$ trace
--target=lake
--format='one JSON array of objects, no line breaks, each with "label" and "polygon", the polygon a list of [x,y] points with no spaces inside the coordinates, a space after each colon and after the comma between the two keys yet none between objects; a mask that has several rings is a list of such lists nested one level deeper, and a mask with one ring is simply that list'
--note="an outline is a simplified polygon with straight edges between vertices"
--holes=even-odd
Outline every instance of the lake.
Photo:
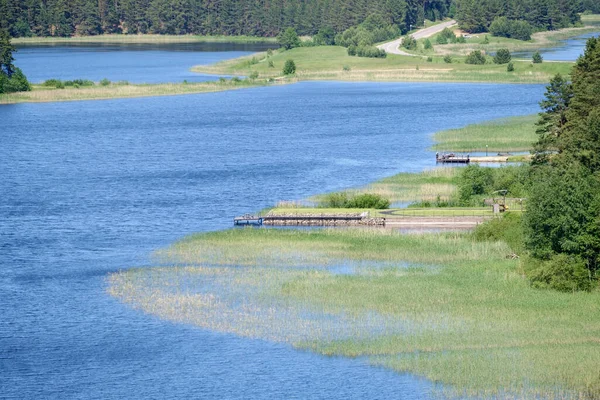
[{"label": "lake", "polygon": [[[321,398],[325,399],[376,398],[426,399],[433,384],[425,380],[369,366],[364,360],[323,357],[283,345],[207,331],[194,327],[166,322],[133,310],[106,294],[106,275],[125,268],[149,266],[151,252],[193,232],[230,228],[233,216],[270,206],[279,200],[297,200],[321,192],[356,186],[399,172],[416,171],[435,166],[434,154],[428,150],[433,132],[496,118],[537,112],[544,85],[367,83],[308,82],[291,85],[207,94],[149,98],[1,106],[0,196],[0,397],[25,399],[188,398]],[[70,77],[97,79],[95,61],[104,58],[104,48],[52,48],[61,64],[79,60]],[[141,50],[118,79],[145,81],[153,74],[145,71],[146,54]],[[204,56],[171,51],[168,64],[181,66],[180,74]],[[56,77],[58,70],[40,68],[34,75],[25,61],[22,68],[40,80]],[[47,49],[29,49],[30,65],[48,56]]]},{"label": "lake", "polygon": [[223,43],[131,44],[105,44],[73,43],[71,44],[41,45],[19,45],[15,54],[15,65],[19,66],[31,82],[39,83],[52,78],[64,80],[87,79],[97,82],[105,78],[111,81],[128,81],[132,83],[151,83],[182,82],[186,80],[190,82],[217,80],[219,76],[193,73],[188,70],[195,65],[212,64],[226,59],[235,58],[276,47],[276,43],[259,43],[243,44]]}]

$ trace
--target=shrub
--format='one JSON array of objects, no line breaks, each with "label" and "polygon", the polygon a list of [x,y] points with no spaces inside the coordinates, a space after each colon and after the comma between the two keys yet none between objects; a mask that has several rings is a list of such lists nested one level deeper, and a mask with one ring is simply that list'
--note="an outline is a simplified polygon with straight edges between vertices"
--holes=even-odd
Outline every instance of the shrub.
[{"label": "shrub", "polygon": [[42,86],[47,87],[64,88],[64,86],[61,80],[57,79],[48,79],[42,83]]},{"label": "shrub", "polygon": [[360,46],[356,48],[356,55],[360,57],[377,58],[385,58],[387,57],[387,53],[385,51],[374,46]]},{"label": "shrub", "polygon": [[438,35],[436,39],[436,43],[441,45],[448,44],[448,39],[446,37],[439,35]]},{"label": "shrub", "polygon": [[256,71],[252,71],[249,76],[250,79],[253,80],[257,79],[259,77],[259,73]]},{"label": "shrub", "polygon": [[464,36],[460,35],[461,36],[456,37],[455,43],[462,43],[462,44],[466,43],[466,40]]},{"label": "shrub", "polygon": [[417,43],[416,39],[412,36],[410,35],[406,35],[402,42],[402,46],[407,49],[410,50],[416,50],[417,48]]},{"label": "shrub", "polygon": [[269,48],[268,50],[267,48],[267,57],[271,57],[273,54],[273,50]]},{"label": "shrub", "polygon": [[511,56],[510,51],[507,49],[499,49],[493,59],[494,64],[506,64],[510,62],[512,57]]},{"label": "shrub", "polygon": [[355,45],[351,45],[347,48],[347,52],[349,56],[355,56],[356,54],[357,47]]},{"label": "shrub", "polygon": [[565,254],[553,255],[548,261],[543,261],[531,259],[527,260],[526,267],[531,285],[536,288],[548,288],[563,292],[589,291],[598,283],[593,283],[583,260],[578,257]]},{"label": "shrub", "polygon": [[481,65],[485,64],[486,63],[486,59],[484,55],[479,51],[472,51],[467,57],[465,61],[466,64]]},{"label": "shrub", "polygon": [[453,61],[451,56],[449,55],[444,56],[444,59],[443,59],[445,63],[452,63],[452,61]]},{"label": "shrub", "polygon": [[459,201],[461,205],[471,205],[471,198],[476,195],[481,195],[488,192],[493,183],[493,171],[489,168],[478,166],[480,165],[471,164],[464,168],[463,169],[459,177],[458,189]]},{"label": "shrub", "polygon": [[532,58],[532,62],[535,63],[541,63],[543,62],[543,58],[539,52],[540,51],[536,51],[533,55]]},{"label": "shrub", "polygon": [[363,193],[364,194],[359,194],[349,199],[346,205],[346,208],[366,208],[381,209],[385,209],[389,208],[390,204],[390,200],[382,196],[377,194]]},{"label": "shrub", "polygon": [[290,27],[279,33],[277,39],[279,44],[286,50],[301,46],[300,45],[300,40],[297,34],[295,28]]},{"label": "shrub", "polygon": [[473,239],[477,241],[502,241],[506,242],[515,254],[522,254],[524,251],[524,234],[522,222],[520,214],[507,212],[509,213],[504,213],[502,217],[493,219],[477,226],[472,234]]},{"label": "shrub", "polygon": [[236,83],[240,83],[241,81],[241,79],[240,78],[236,76],[236,77],[231,78],[231,82]]},{"label": "shrub", "polygon": [[111,81],[105,78],[101,80],[100,83],[101,86],[109,86],[111,83]]},{"label": "shrub", "polygon": [[351,196],[346,192],[335,192],[324,195],[319,202],[319,207],[330,208],[359,208],[382,209],[387,209],[391,205],[390,200],[378,194],[364,193],[358,194]]},{"label": "shrub", "polygon": [[351,70],[351,67],[347,65],[344,65],[343,67],[343,71],[346,71],[347,72]]},{"label": "shrub", "polygon": [[227,80],[223,77],[219,77],[219,83],[225,83],[226,81]]},{"label": "shrub", "polygon": [[269,60],[268,63],[268,67],[270,68],[274,68],[274,64],[272,60]]},{"label": "shrub", "polygon": [[426,61],[429,62],[433,62],[433,58],[430,56],[428,57],[427,57]]},{"label": "shrub", "polygon": [[296,70],[296,66],[294,61],[291,59],[286,60],[282,73],[283,72],[284,75],[291,75],[295,74]]},{"label": "shrub", "polygon": [[485,44],[489,44],[489,39],[487,35],[485,35],[484,40],[483,39],[482,44],[487,45]]},{"label": "shrub", "polygon": [[424,49],[427,50],[433,49],[433,46],[430,40],[429,39],[425,39],[424,44]]},{"label": "shrub", "polygon": [[509,62],[507,66],[507,72],[514,72],[514,64],[511,62]]},{"label": "shrub", "polygon": [[0,93],[9,93],[18,92],[31,91],[31,86],[27,79],[19,67],[18,69],[16,66],[14,72],[10,78],[6,77],[4,73],[0,72],[0,76],[4,77],[0,83],[3,87],[0,87]]}]

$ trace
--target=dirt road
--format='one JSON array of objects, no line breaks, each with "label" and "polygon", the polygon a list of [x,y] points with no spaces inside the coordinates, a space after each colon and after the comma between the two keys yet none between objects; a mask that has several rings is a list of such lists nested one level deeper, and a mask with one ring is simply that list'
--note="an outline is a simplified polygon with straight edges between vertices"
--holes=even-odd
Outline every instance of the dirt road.
[{"label": "dirt road", "polygon": [[[414,39],[421,39],[429,37],[434,35],[440,32],[445,28],[456,25],[455,19],[450,21],[444,22],[430,27],[419,30],[411,35]],[[377,46],[379,49],[383,49],[386,53],[402,55],[409,56],[416,56],[401,50],[399,48],[402,42],[403,38],[400,38],[393,41],[381,44]]]}]

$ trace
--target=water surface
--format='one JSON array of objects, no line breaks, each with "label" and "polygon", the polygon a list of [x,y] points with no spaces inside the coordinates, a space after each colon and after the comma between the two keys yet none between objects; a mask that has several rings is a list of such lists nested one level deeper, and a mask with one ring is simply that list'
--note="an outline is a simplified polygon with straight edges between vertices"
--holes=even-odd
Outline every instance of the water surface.
[{"label": "water surface", "polygon": [[221,43],[141,44],[76,44],[61,44],[51,45],[20,45],[14,55],[16,65],[20,67],[31,82],[38,83],[54,78],[63,80],[88,79],[97,82],[105,78],[115,82],[124,80],[134,83],[157,83],[190,81],[194,82],[216,80],[219,76],[193,73],[189,69],[195,65],[211,64],[224,60],[243,56],[275,47],[274,43],[243,44]]},{"label": "water surface", "polygon": [[[399,172],[419,171],[435,165],[434,153],[428,151],[432,133],[496,118],[534,113],[545,89],[543,85],[364,83],[311,82],[285,86],[196,95],[83,102],[8,105],[0,107],[2,125],[0,153],[0,266],[0,397],[25,399],[186,398],[322,398],[326,399],[375,398],[426,399],[431,382],[366,365],[364,360],[328,358],[293,350],[288,346],[212,332],[167,322],[135,311],[105,294],[107,273],[150,263],[149,253],[190,233],[229,228],[236,214],[255,211],[281,200],[297,200],[322,192],[360,185]],[[85,70],[77,70],[76,76],[90,77]],[[102,56],[92,51],[91,59]]]},{"label": "water surface", "polygon": [[[539,51],[545,61],[576,61],[578,57],[584,53],[587,40],[592,37],[596,37],[600,35],[600,31],[582,35],[558,42],[556,46],[540,49]],[[524,58],[531,59],[535,51],[528,51],[526,52],[516,52],[512,54],[516,58]]]}]

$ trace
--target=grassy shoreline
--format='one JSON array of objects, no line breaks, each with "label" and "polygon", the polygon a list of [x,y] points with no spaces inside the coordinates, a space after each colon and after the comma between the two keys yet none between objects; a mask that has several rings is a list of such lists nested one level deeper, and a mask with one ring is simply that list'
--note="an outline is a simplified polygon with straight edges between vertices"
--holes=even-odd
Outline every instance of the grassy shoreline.
[{"label": "grassy shoreline", "polygon": [[277,43],[276,38],[268,37],[240,36],[230,36],[218,35],[214,36],[186,35],[163,35],[151,34],[135,35],[113,34],[107,34],[103,35],[70,37],[44,37],[16,38],[11,41],[16,45],[33,45],[56,44],[81,43],[101,43],[99,44],[122,43],[155,44],[156,43],[234,43],[238,44],[267,43]]},{"label": "grassy shoreline", "polygon": [[0,105],[27,103],[60,102],[69,101],[102,100],[125,98],[133,98],[180,95],[189,94],[208,93],[266,86],[273,84],[262,80],[241,80],[237,82],[228,80],[223,82],[216,81],[195,83],[136,84],[111,84],[107,86],[96,85],[91,87],[70,88],[58,89],[45,87],[41,85],[33,85],[33,90],[29,92],[20,92],[8,94],[0,94]]}]

